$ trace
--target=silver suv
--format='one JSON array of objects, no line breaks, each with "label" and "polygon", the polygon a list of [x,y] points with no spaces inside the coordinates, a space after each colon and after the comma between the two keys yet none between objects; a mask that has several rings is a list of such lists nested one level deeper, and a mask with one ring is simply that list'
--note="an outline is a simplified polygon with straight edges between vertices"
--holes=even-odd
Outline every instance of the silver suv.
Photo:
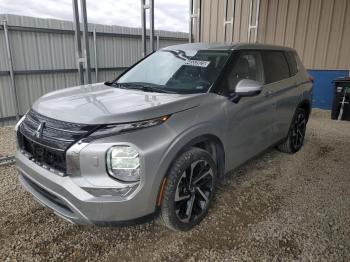
[{"label": "silver suv", "polygon": [[70,88],[50,93],[37,100],[29,111],[16,126],[18,145],[16,159],[22,185],[42,204],[50,208],[60,217],[78,224],[117,225],[143,222],[156,216],[169,228],[175,230],[189,230],[204,218],[212,201],[218,181],[226,173],[272,146],[277,146],[282,152],[295,153],[302,147],[307,123],[311,108],[312,84],[296,52],[289,48],[256,44],[236,44],[224,45],[199,43],[172,46],[159,50],[138,62],[113,81]]}]

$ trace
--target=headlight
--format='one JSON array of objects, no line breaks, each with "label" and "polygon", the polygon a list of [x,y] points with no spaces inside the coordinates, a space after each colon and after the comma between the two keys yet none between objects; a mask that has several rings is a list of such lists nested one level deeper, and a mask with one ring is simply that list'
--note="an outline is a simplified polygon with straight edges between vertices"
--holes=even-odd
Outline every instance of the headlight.
[{"label": "headlight", "polygon": [[114,146],[107,151],[107,169],[109,174],[114,177],[120,180],[127,182],[135,182],[140,180],[140,160],[138,151],[134,148],[126,145],[122,145],[118,146]]},{"label": "headlight", "polygon": [[168,120],[168,118],[171,116],[167,115],[161,117],[147,120],[128,123],[122,124],[115,124],[107,125],[99,129],[93,133],[87,138],[86,139],[87,141],[117,134],[124,132],[155,126],[163,123]]}]

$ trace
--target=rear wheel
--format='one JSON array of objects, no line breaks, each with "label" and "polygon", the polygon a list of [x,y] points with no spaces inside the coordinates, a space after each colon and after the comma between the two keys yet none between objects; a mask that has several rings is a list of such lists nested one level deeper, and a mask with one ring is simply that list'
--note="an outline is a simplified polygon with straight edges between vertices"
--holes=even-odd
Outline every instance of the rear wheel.
[{"label": "rear wheel", "polygon": [[167,227],[173,230],[185,231],[190,229],[200,222],[206,215],[213,198],[217,176],[217,171],[215,163],[211,156],[208,152],[198,148],[191,148],[180,156],[173,165],[167,178],[163,199],[161,206],[160,218]]},{"label": "rear wheel", "polygon": [[307,115],[306,111],[300,108],[297,108],[291,124],[287,139],[281,144],[277,146],[278,149],[283,152],[288,153],[294,153],[300,150],[303,145],[305,136],[307,119]]}]

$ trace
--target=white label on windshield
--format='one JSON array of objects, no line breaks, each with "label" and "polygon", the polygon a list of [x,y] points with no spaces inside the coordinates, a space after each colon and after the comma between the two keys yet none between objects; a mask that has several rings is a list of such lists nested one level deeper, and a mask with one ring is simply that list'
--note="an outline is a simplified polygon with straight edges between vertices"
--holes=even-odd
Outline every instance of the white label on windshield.
[{"label": "white label on windshield", "polygon": [[185,66],[186,65],[201,67],[207,67],[210,63],[210,61],[193,60],[192,60],[186,60],[185,62]]}]

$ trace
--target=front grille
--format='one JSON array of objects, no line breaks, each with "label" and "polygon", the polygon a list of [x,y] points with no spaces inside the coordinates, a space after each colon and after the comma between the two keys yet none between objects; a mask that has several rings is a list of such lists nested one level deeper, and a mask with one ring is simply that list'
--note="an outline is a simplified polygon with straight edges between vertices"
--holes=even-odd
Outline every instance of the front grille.
[{"label": "front grille", "polygon": [[[21,149],[28,153],[38,162],[49,166],[62,172],[66,172],[66,162],[65,157],[67,149],[76,142],[89,134],[96,129],[97,126],[72,123],[57,120],[46,117],[30,109],[25,119],[20,126],[17,134],[19,143]],[[39,125],[42,125],[42,129],[38,131]]]}]

